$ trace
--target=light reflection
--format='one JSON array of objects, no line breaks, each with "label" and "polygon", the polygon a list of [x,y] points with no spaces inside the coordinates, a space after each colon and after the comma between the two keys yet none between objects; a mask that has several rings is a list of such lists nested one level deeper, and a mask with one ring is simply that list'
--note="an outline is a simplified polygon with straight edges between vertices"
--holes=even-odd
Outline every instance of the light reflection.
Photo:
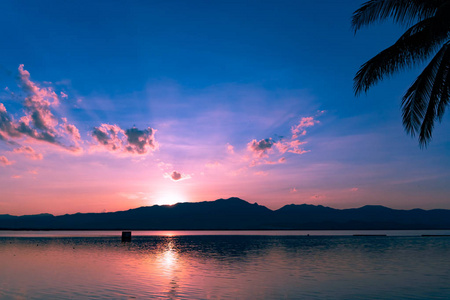
[{"label": "light reflection", "polygon": [[307,299],[314,295],[318,298],[336,298],[349,299],[358,291],[358,299],[380,298],[387,299],[411,298],[428,299],[433,294],[436,298],[449,299],[448,285],[450,262],[448,251],[449,239],[445,237],[434,238],[412,237],[348,237],[230,236],[202,236],[182,237],[135,237],[131,243],[122,244],[118,237],[88,238],[0,238],[0,299],[46,299],[50,298],[117,299],[129,298],[146,299]]},{"label": "light reflection", "polygon": [[174,248],[174,244],[172,240],[170,240],[167,245],[167,249],[162,253],[161,257],[161,261],[162,267],[168,271],[173,271],[173,267],[175,269],[178,256],[177,252]]},{"label": "light reflection", "polygon": [[177,299],[177,292],[179,285],[179,279],[178,275],[182,273],[181,271],[182,267],[178,265],[179,255],[176,249],[175,244],[173,240],[170,236],[171,232],[168,232],[168,240],[165,245],[164,249],[158,257],[158,263],[164,275],[169,281],[167,285],[167,295],[169,299]]}]

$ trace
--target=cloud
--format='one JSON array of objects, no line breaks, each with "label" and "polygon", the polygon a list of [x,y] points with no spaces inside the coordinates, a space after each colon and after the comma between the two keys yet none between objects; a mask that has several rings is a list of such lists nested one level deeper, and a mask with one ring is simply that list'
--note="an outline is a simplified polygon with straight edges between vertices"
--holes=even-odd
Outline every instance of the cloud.
[{"label": "cloud", "polygon": [[172,164],[157,160],[159,161],[157,165],[159,169],[163,171],[167,171],[168,169],[172,169]]},{"label": "cloud", "polygon": [[103,147],[104,149],[115,152],[116,151],[122,151],[122,142],[123,144],[122,138],[118,135],[124,135],[124,131],[120,127],[116,125],[102,124],[98,127],[94,127],[93,132],[92,130],[92,135],[97,144]]},{"label": "cloud", "polygon": [[[287,153],[291,153],[301,155],[310,152],[310,150],[306,150],[302,147],[308,142],[298,139],[302,136],[306,135],[306,131],[304,128],[313,126],[320,122],[314,118],[324,112],[319,112],[316,116],[308,117],[304,117],[300,119],[298,124],[290,128],[291,135],[286,138],[280,135],[275,135],[275,139],[271,137],[258,140],[254,139],[246,144],[245,152],[238,156],[241,161],[245,162],[249,168],[262,165],[273,165],[285,163],[287,158],[283,156]],[[228,153],[235,153],[234,147],[227,143],[227,149]]]},{"label": "cloud", "polygon": [[24,122],[28,125],[33,124],[35,128],[47,133],[53,136],[55,133],[55,127],[58,123],[56,118],[51,111],[50,106],[59,106],[59,99],[55,92],[50,88],[41,88],[36,84],[30,80],[30,73],[22,68],[25,66],[23,64],[19,66],[19,74],[20,84],[24,91],[28,93],[28,95],[25,99],[24,104],[25,109],[28,113]]},{"label": "cloud", "polygon": [[13,161],[9,161],[5,156],[0,156],[0,165],[5,166],[14,164],[14,162]]},{"label": "cloud", "polygon": [[221,165],[220,163],[216,161],[217,162],[210,163],[206,163],[205,166],[206,168],[213,169],[220,167]]},{"label": "cloud", "polygon": [[7,140],[9,136],[10,137],[14,137],[13,138],[22,136],[21,135],[21,133],[17,131],[16,126],[13,121],[11,116],[8,113],[3,103],[0,103],[0,133],[2,137],[1,139],[3,140]]},{"label": "cloud", "polygon": [[[7,111],[4,105],[0,102],[0,140],[7,141],[11,139],[30,138],[34,140],[46,142],[72,152],[78,152],[82,150],[77,144],[74,144],[72,139],[65,139],[58,129],[59,121],[52,111],[52,108],[59,106],[59,99],[55,91],[50,87],[41,87],[36,83],[30,80],[30,73],[24,69],[24,65],[20,65],[18,69],[19,75],[19,85],[26,95],[22,102],[25,114],[16,121]],[[70,131],[79,134],[78,130],[74,125],[70,125]]]},{"label": "cloud", "polygon": [[41,160],[43,159],[43,155],[39,153],[36,153],[34,149],[29,146],[22,146],[24,147],[16,148],[12,151],[15,153],[23,153],[28,157],[34,160]]},{"label": "cloud", "polygon": [[290,193],[296,193],[297,191],[297,189],[295,187],[290,189]]},{"label": "cloud", "polygon": [[24,70],[24,64],[20,64],[18,69],[19,71],[19,75],[20,83],[24,91],[27,91],[30,95],[29,101],[38,103],[41,105],[49,106],[52,105],[59,105],[59,100],[57,95],[54,90],[50,88],[40,87],[35,83],[30,80],[30,73],[26,70]]},{"label": "cloud", "polygon": [[258,159],[252,160],[249,166],[252,167],[254,167],[260,165],[273,165],[285,163],[286,159],[285,157],[282,157],[277,160],[273,161],[272,160]]},{"label": "cloud", "polygon": [[257,171],[259,172],[254,172],[254,175],[261,176],[267,176],[268,174],[268,172],[262,171]]},{"label": "cloud", "polygon": [[171,175],[172,180],[176,181],[181,179],[182,178],[182,174],[178,172],[174,171],[173,171]]},{"label": "cloud", "polygon": [[268,157],[268,152],[270,152],[273,145],[274,145],[274,142],[271,137],[267,139],[263,139],[259,141],[258,142],[255,138],[252,141],[247,144],[247,150],[251,152],[255,157],[259,158]]},{"label": "cloud", "polygon": [[306,142],[302,142],[298,140],[283,141],[283,140],[275,143],[274,145],[279,152],[283,154],[287,152],[299,154],[304,154],[302,153],[310,152],[299,148],[299,146],[300,146],[307,143]]},{"label": "cloud", "polygon": [[102,124],[98,127],[95,126],[91,134],[94,139],[95,146],[94,149],[106,150],[114,153],[134,155],[134,154],[141,155],[147,154],[158,149],[159,146],[154,137],[156,130],[149,127],[143,130],[140,130],[135,127],[125,130],[121,129],[118,125]]},{"label": "cloud", "polygon": [[188,174],[183,174],[179,172],[175,171],[171,172],[173,173],[166,173],[164,174],[164,178],[169,178],[174,181],[179,181],[187,179],[189,179],[192,177]]},{"label": "cloud", "polygon": [[235,153],[234,150],[234,146],[230,145],[232,144],[227,144],[227,151],[229,154],[233,154]]},{"label": "cloud", "polygon": [[127,136],[127,140],[128,144],[125,148],[129,153],[144,154],[150,151],[153,151],[157,149],[158,145],[154,137],[156,130],[149,127],[143,130],[140,130],[135,127],[125,130],[125,135]]},{"label": "cloud", "polygon": [[75,125],[71,124],[68,123],[67,118],[62,118],[63,124],[60,125],[63,131],[63,133],[67,134],[73,142],[78,143],[79,140],[81,140],[81,136],[78,129]]},{"label": "cloud", "polygon": [[[249,166],[252,167],[260,165],[276,164],[285,162],[285,157],[278,159],[280,160],[268,159],[274,155],[277,155],[274,151],[275,148],[278,152],[278,155],[284,155],[286,152],[300,155],[311,152],[300,147],[308,142],[298,140],[300,139],[298,138],[307,134],[305,128],[313,126],[320,122],[313,117],[305,117],[301,118],[298,124],[291,127],[291,137],[286,139],[282,136],[278,136],[276,140],[269,138],[262,139],[258,141],[254,139],[247,144],[247,151],[250,152],[252,159]],[[318,115],[322,114],[321,111]]]},{"label": "cloud", "polygon": [[357,187],[354,187],[350,189],[350,191],[355,192],[359,190]]},{"label": "cloud", "polygon": [[302,118],[301,118],[298,124],[292,127],[291,128],[292,135],[292,139],[295,139],[299,137],[299,136],[303,136],[306,135],[306,131],[305,128],[307,127],[311,127],[318,123],[320,123],[319,121],[314,119],[314,117],[304,117]]}]

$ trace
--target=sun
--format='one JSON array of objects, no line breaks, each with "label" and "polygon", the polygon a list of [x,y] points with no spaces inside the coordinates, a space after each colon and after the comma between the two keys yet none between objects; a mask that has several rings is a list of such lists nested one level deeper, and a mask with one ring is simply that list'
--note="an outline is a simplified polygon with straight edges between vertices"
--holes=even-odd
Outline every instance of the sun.
[{"label": "sun", "polygon": [[181,194],[173,191],[171,191],[161,192],[155,204],[160,205],[172,205],[181,202],[185,202],[187,201],[184,195]]}]

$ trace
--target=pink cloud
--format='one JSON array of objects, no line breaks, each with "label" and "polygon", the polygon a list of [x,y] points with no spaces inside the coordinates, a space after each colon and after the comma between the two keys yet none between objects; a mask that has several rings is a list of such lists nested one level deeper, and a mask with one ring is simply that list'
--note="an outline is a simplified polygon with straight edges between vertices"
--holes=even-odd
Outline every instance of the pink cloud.
[{"label": "pink cloud", "polygon": [[24,65],[22,64],[18,67],[19,73],[19,78],[24,90],[26,90],[30,93],[31,97],[30,101],[39,103],[41,105],[46,106],[55,105],[55,106],[59,105],[59,100],[57,95],[52,88],[41,88],[35,83],[30,80],[30,73],[26,70],[24,70]]},{"label": "pink cloud", "polygon": [[4,166],[11,165],[15,162],[12,161],[10,161],[4,156],[0,156],[0,165]]},{"label": "pink cloud", "polygon": [[254,175],[261,176],[266,176],[270,173],[263,171],[257,171],[259,172],[254,172]]},{"label": "pink cloud", "polygon": [[39,153],[36,153],[34,149],[32,147],[28,146],[22,146],[24,147],[16,148],[12,151],[15,153],[22,153],[26,155],[28,157],[34,160],[41,160],[43,159],[43,155]]},{"label": "pink cloud", "polygon": [[355,192],[359,190],[357,187],[354,187],[350,189],[350,191]]},{"label": "pink cloud", "polygon": [[[16,121],[13,118],[7,111],[4,105],[0,103],[0,139],[4,140],[21,138],[25,137],[32,140],[46,142],[72,152],[78,152],[81,150],[78,146],[73,144],[71,140],[66,140],[59,132],[57,128],[58,124],[58,119],[50,109],[59,105],[59,99],[54,90],[50,87],[41,87],[36,83],[30,80],[30,73],[24,69],[24,65],[20,65],[18,69],[19,75],[19,85],[26,94],[26,96],[23,100],[23,105],[25,114]],[[71,125],[72,132],[78,131],[74,125]]]},{"label": "pink cloud", "polygon": [[230,154],[234,154],[235,152],[234,153],[234,148],[231,144],[227,144],[227,152]]},{"label": "pink cloud", "polygon": [[303,117],[297,125],[292,127],[291,130],[292,135],[290,139],[280,139],[279,141],[275,141],[271,138],[262,139],[258,141],[255,139],[247,144],[247,150],[252,154],[253,158],[250,164],[250,167],[267,164],[276,164],[282,162],[267,159],[273,154],[273,149],[277,149],[280,154],[284,154],[287,152],[301,155],[309,152],[309,150],[305,150],[300,146],[307,143],[299,140],[299,136],[305,135],[306,131],[304,128],[313,126],[320,122],[312,117]]},{"label": "pink cloud", "polygon": [[98,127],[94,127],[92,134],[95,143],[94,149],[100,149],[124,155],[143,155],[148,154],[158,149],[159,146],[154,137],[156,130],[149,127],[143,130],[140,130],[135,127],[124,130],[117,125],[102,124]]},{"label": "pink cloud", "polygon": [[295,187],[290,189],[290,193],[296,193],[297,191],[297,189]]},{"label": "pink cloud", "polygon": [[304,144],[306,144],[306,142],[302,142],[298,140],[291,140],[289,141],[280,141],[276,143],[275,142],[275,146],[279,152],[283,154],[287,152],[295,153],[298,154],[302,154],[308,152],[301,149],[298,147]]},{"label": "pink cloud", "polygon": [[78,129],[75,125],[71,124],[68,123],[67,118],[62,118],[63,124],[62,124],[59,126],[63,129],[63,133],[67,134],[73,142],[77,142],[76,143],[80,140],[81,140],[81,136]]},{"label": "pink cloud", "polygon": [[50,110],[50,106],[59,106],[59,100],[55,92],[50,88],[41,88],[35,83],[30,80],[30,73],[22,68],[25,66],[23,64],[19,66],[19,73],[20,83],[24,91],[28,92],[28,95],[25,99],[24,104],[25,108],[28,112],[27,116],[27,125],[29,125],[31,121],[35,128],[54,134],[54,129],[58,122],[56,118]]},{"label": "pink cloud", "polygon": [[295,139],[299,137],[299,136],[303,136],[306,135],[306,131],[304,128],[313,126],[318,123],[319,123],[319,121],[314,119],[314,117],[303,117],[298,124],[292,127],[291,129],[292,135],[292,139]]},{"label": "pink cloud", "polygon": [[310,152],[310,150],[296,149],[291,149],[287,151],[289,151],[289,152],[301,155],[302,154],[304,154]]},{"label": "pink cloud", "polygon": [[119,126],[115,125],[106,124],[102,124],[98,127],[94,127],[92,135],[97,144],[107,150],[113,152],[118,151],[122,151],[123,145],[122,147],[124,132]]},{"label": "pink cloud", "polygon": [[252,167],[254,167],[260,165],[273,165],[285,163],[286,160],[285,157],[282,157],[275,161],[274,161],[262,159],[260,160],[257,159],[253,160],[252,161],[249,166]]},{"label": "pink cloud", "polygon": [[171,172],[173,173],[166,173],[164,174],[164,178],[169,178],[173,181],[179,181],[187,179],[189,179],[192,177],[188,174],[183,174],[179,172],[175,171]]},{"label": "pink cloud", "polygon": [[274,143],[271,137],[267,139],[263,139],[259,141],[258,141],[254,139],[249,143],[247,145],[247,150],[251,152],[252,153],[254,157],[261,158],[268,157],[268,153],[270,153]]}]

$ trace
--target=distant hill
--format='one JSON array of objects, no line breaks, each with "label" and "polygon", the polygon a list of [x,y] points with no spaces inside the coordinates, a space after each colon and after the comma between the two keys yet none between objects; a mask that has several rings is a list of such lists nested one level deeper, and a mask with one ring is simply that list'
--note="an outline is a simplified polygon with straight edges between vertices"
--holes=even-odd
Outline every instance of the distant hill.
[{"label": "distant hill", "polygon": [[450,210],[437,209],[433,210],[414,209],[410,210],[396,210],[381,206],[367,206],[351,209],[336,209],[328,207],[303,204],[299,205],[291,204],[274,211],[256,203],[252,204],[238,198],[231,198],[193,203],[180,203],[173,205],[158,205],[108,213],[80,213],[55,216],[50,214],[28,215],[24,216],[0,215],[0,230],[17,229],[52,230],[58,229],[71,230],[122,230],[126,229],[135,230],[206,230],[277,229],[339,230],[411,229],[450,229]]}]

